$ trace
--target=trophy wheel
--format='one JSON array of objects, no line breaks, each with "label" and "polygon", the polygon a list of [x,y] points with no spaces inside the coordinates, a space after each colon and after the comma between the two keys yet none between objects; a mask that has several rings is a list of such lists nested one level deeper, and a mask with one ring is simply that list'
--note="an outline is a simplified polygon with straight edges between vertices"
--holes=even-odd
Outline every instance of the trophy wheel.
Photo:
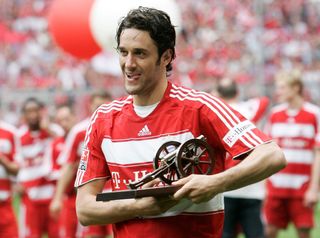
[{"label": "trophy wheel", "polygon": [[179,150],[176,157],[176,161],[175,161],[178,173],[180,178],[186,177],[192,174],[211,174],[214,167],[215,161],[215,155],[214,151],[210,145],[206,141],[198,139],[190,139],[180,146]]},{"label": "trophy wheel", "polygon": [[159,176],[160,179],[164,182],[169,185],[173,182],[178,180],[180,177],[175,164],[174,161],[175,155],[171,157],[167,158],[165,158],[165,156],[174,151],[179,147],[181,143],[176,141],[169,141],[165,143],[164,143],[158,150],[155,157],[153,162],[153,166],[155,170],[165,166],[169,167],[162,172]]}]

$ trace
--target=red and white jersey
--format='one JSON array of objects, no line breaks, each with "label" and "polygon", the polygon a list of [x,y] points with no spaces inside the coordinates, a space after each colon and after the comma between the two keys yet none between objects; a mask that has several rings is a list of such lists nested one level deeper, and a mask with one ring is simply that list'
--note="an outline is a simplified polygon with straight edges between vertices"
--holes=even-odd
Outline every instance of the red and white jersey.
[{"label": "red and white jersey", "polygon": [[35,131],[25,130],[23,134],[20,136],[21,150],[21,154],[20,169],[18,175],[18,180],[22,185],[25,189],[26,193],[31,200],[42,202],[43,201],[48,202],[52,198],[54,191],[54,182],[48,179],[48,167],[51,166],[47,164],[50,162],[45,156],[46,150],[48,150],[51,143],[53,139],[47,131],[43,130]]},{"label": "red and white jersey", "polygon": [[288,164],[284,169],[269,178],[267,183],[268,195],[280,197],[302,197],[308,187],[312,170],[312,165],[314,158],[314,149],[316,146],[320,146],[320,138],[319,134],[320,122],[320,108],[309,103],[305,102],[300,110],[293,111],[288,109],[288,105],[284,104],[274,107],[267,124],[266,130],[275,140],[282,149],[285,155]]},{"label": "red and white jersey", "polygon": [[[63,151],[59,156],[58,158],[58,162],[61,166],[64,164],[68,163],[70,164],[79,163],[81,156],[83,148],[84,139],[86,134],[86,130],[90,123],[90,118],[88,118],[78,123],[74,126],[72,128],[68,134],[66,138],[65,147]],[[69,185],[66,191],[66,194],[72,196],[70,195],[75,195],[74,183],[76,175],[75,175],[73,180]]]},{"label": "red and white jersey", "polygon": [[46,151],[45,155],[45,159],[47,160],[46,164],[48,167],[48,173],[47,178],[52,181],[56,181],[58,180],[60,176],[60,172],[61,166],[58,162],[58,158],[64,149],[65,143],[65,137],[63,136],[55,138],[50,144],[49,147]]},{"label": "red and white jersey", "polygon": [[[230,106],[239,111],[241,114],[254,123],[258,123],[265,115],[267,109],[270,101],[267,97],[261,97],[257,98],[253,98],[249,100],[245,101],[241,101],[236,103],[231,103]],[[254,199],[263,199],[265,195],[264,181],[259,181],[261,182],[256,183],[234,190],[223,193],[225,197],[239,198]],[[235,160],[227,156],[226,161],[226,169],[230,168],[236,165],[241,161]]]},{"label": "red and white jersey", "polygon": [[86,130],[88,127],[90,123],[90,118],[87,118],[73,126],[66,138],[66,140],[65,147],[63,151],[60,155],[58,159],[59,164],[79,162],[80,160],[83,148],[84,139],[86,134]]},{"label": "red and white jersey", "polygon": [[[17,135],[17,130],[13,126],[2,121],[0,121],[0,154],[4,156],[10,161],[16,161],[17,159],[19,147],[19,143]],[[8,200],[11,196],[11,183],[10,176],[6,170],[3,165],[0,164],[0,202]]]},{"label": "red and white jersey", "polygon": [[[75,186],[77,187],[96,179],[108,178],[112,179],[112,190],[126,190],[128,182],[137,180],[153,170],[153,159],[160,146],[169,141],[177,141],[181,143],[203,134],[216,153],[216,159],[214,173],[218,173],[224,170],[224,162],[226,150],[234,157],[240,157],[269,139],[249,121],[217,98],[205,93],[180,87],[169,83],[163,98],[151,114],[144,118],[139,117],[135,112],[133,106],[133,100],[131,96],[103,105],[96,110],[91,119],[91,123],[86,133],[85,145],[79,166]],[[184,200],[157,219],[131,220],[115,224],[114,230],[117,237],[128,237],[133,234],[143,234],[147,237],[175,237],[179,230],[179,237],[217,237],[217,231],[221,230],[223,222],[217,222],[223,211],[223,195],[217,195],[210,202],[199,204],[193,204],[189,201]],[[188,226],[183,229],[177,227],[181,220],[186,224],[193,224],[196,220],[201,221],[202,228],[194,229]]]},{"label": "red and white jersey", "polygon": [[258,123],[263,117],[265,114],[267,109],[270,102],[270,100],[266,97],[260,97],[256,98],[253,98],[245,101],[241,101],[237,103],[229,105],[233,107],[233,108],[237,110],[248,119],[254,123]]}]

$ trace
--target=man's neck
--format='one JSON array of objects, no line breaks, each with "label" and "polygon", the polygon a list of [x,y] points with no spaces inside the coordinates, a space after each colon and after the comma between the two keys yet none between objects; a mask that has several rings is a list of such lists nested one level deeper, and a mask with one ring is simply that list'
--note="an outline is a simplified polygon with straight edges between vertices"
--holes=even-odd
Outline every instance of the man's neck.
[{"label": "man's neck", "polygon": [[302,97],[301,96],[297,96],[298,97],[294,97],[292,100],[288,101],[288,108],[291,109],[300,109],[302,106],[304,101]]},{"label": "man's neck", "polygon": [[145,106],[152,105],[160,101],[162,98],[166,90],[168,85],[168,81],[166,80],[162,82],[153,90],[153,91],[146,95],[133,95],[133,103],[136,105],[141,106]]}]

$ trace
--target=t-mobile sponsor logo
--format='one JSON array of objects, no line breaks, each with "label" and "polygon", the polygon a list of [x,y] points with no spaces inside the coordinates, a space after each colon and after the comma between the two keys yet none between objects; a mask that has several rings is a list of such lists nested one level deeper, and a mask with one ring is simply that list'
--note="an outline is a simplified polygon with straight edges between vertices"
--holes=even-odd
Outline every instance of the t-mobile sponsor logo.
[{"label": "t-mobile sponsor logo", "polygon": [[148,172],[147,170],[143,170],[141,171],[133,171],[133,176],[132,176],[134,179],[123,178],[121,177],[119,172],[111,172],[113,182],[114,186],[115,189],[119,189],[125,185],[126,187],[128,186],[130,182],[138,181],[145,176]]},{"label": "t-mobile sponsor logo", "polygon": [[247,132],[257,127],[250,121],[246,120],[238,124],[231,129],[229,131],[224,137],[223,140],[229,147],[232,147],[238,139],[239,139]]}]

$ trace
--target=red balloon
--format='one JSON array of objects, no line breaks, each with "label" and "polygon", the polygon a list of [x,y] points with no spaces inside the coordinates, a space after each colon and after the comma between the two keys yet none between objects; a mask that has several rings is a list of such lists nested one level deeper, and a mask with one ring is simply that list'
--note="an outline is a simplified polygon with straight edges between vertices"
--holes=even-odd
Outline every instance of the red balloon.
[{"label": "red balloon", "polygon": [[48,21],[49,26],[49,30],[58,46],[59,46],[65,51],[76,57],[84,59],[88,59],[101,51],[101,49],[94,39],[91,32],[89,23],[89,19],[92,3],[93,5],[94,0],[55,0],[52,4],[49,10]]}]

